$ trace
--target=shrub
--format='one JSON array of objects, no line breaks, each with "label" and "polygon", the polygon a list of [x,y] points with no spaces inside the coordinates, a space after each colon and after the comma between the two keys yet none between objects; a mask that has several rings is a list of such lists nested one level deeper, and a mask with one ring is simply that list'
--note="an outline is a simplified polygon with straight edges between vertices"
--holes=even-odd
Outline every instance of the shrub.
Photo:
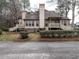
[{"label": "shrub", "polygon": [[20,32],[19,28],[18,27],[17,32]]},{"label": "shrub", "polygon": [[46,31],[40,32],[40,34],[42,38],[47,38],[45,37],[49,38],[53,38],[53,37],[57,38],[68,37],[72,37],[79,36],[79,31],[62,31],[64,30],[57,31],[53,30],[55,31]]},{"label": "shrub", "polygon": [[2,34],[2,30],[0,30],[0,36]]},{"label": "shrub", "polygon": [[8,30],[8,28],[2,28],[4,29],[2,30],[7,32]]},{"label": "shrub", "polygon": [[22,39],[24,39],[28,38],[28,33],[26,32],[20,32]]},{"label": "shrub", "polygon": [[58,34],[54,34],[55,39],[56,38],[60,36]]},{"label": "shrub", "polygon": [[47,38],[49,36],[48,32],[40,32],[41,37],[43,38]]},{"label": "shrub", "polygon": [[21,37],[19,33],[15,34],[12,33],[10,34],[11,33],[7,34],[8,33],[0,35],[0,40],[3,41],[14,41],[18,39],[20,39],[20,37]]},{"label": "shrub", "polygon": [[0,29],[3,31],[8,31],[8,27],[2,26],[0,26]]}]

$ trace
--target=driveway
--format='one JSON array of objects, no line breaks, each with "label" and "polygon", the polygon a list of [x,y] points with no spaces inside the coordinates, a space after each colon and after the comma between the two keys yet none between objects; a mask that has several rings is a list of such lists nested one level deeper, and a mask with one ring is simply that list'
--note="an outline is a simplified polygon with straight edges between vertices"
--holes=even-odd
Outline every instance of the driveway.
[{"label": "driveway", "polygon": [[0,42],[0,59],[79,59],[79,42],[7,42],[4,41]]}]

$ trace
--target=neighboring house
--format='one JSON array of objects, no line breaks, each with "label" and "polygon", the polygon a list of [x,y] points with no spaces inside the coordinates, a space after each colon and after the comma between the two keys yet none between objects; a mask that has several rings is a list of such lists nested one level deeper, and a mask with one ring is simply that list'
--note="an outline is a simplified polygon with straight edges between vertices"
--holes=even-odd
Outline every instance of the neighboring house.
[{"label": "neighboring house", "polygon": [[57,29],[68,30],[72,30],[72,28],[70,24],[70,19],[60,16],[56,13],[57,12],[45,10],[45,4],[40,4],[39,7],[39,11],[33,12],[22,11],[22,18],[20,18],[18,22],[20,23],[16,24],[16,26],[12,28],[9,29],[9,31],[12,31],[17,29],[17,28],[21,29],[32,30],[51,30],[55,29],[53,30]]}]

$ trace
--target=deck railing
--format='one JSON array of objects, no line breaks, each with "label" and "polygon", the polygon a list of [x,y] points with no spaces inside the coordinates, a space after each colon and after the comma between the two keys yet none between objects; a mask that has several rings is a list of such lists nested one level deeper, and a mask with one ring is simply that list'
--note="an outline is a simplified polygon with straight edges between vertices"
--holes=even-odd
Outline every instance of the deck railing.
[{"label": "deck railing", "polygon": [[60,23],[51,23],[50,22],[49,27],[56,28],[60,28]]}]

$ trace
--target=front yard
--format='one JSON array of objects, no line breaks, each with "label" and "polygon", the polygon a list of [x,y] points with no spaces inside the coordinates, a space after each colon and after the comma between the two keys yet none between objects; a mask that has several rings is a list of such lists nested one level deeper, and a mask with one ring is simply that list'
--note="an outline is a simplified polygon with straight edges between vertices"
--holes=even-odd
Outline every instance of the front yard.
[{"label": "front yard", "polygon": [[21,35],[18,33],[12,33],[14,32],[11,33],[7,32],[3,32],[0,36],[0,40],[3,41],[14,41],[18,39],[20,39]]},{"label": "front yard", "polygon": [[52,42],[57,41],[79,41],[79,31],[64,31],[60,30],[62,31],[49,31],[35,32],[3,32],[0,36],[0,41],[48,41]]}]

